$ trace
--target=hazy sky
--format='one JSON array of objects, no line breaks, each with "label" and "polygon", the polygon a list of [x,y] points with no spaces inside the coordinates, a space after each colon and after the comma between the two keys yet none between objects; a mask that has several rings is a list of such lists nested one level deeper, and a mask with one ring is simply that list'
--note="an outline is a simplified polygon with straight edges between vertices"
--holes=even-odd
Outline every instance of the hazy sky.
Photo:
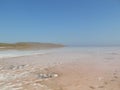
[{"label": "hazy sky", "polygon": [[35,42],[51,42],[69,44],[116,44],[120,44],[120,0],[0,0],[0,42],[26,42],[24,41],[30,42],[34,41]]}]

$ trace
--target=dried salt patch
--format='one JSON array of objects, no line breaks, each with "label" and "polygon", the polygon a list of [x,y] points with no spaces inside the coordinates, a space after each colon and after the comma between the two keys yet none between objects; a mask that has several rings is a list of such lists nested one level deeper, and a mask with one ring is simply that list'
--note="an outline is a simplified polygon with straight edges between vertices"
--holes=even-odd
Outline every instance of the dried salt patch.
[{"label": "dried salt patch", "polygon": [[11,65],[10,64],[9,69],[15,70],[20,69],[22,69],[26,66],[24,65],[19,65],[17,66]]},{"label": "dried salt patch", "polygon": [[1,72],[2,70],[2,72],[6,70],[2,69]]},{"label": "dried salt patch", "polygon": [[7,80],[11,78],[8,74],[0,74],[0,80],[2,81]]},{"label": "dried salt patch", "polygon": [[14,86],[22,86],[22,83],[16,83],[18,84],[14,84]]},{"label": "dried salt patch", "polygon": [[14,90],[12,89],[8,86],[7,85],[5,86],[0,87],[0,90]]},{"label": "dried salt patch", "polygon": [[16,90],[23,90],[23,87],[19,87],[17,88],[13,88]]},{"label": "dried salt patch", "polygon": [[27,72],[19,73],[21,74],[16,74],[16,77],[25,77],[29,75],[29,72],[25,71]]},{"label": "dried salt patch", "polygon": [[33,85],[36,86],[38,84],[34,83]]},{"label": "dried salt patch", "polygon": [[29,67],[31,65],[27,64],[23,67]]},{"label": "dried salt patch", "polygon": [[48,90],[50,89],[45,85],[39,84],[40,87],[45,89]]},{"label": "dried salt patch", "polygon": [[58,74],[38,74],[38,78],[43,79],[47,79],[51,78],[58,77]]},{"label": "dried salt patch", "polygon": [[54,77],[58,77],[58,74],[54,74]]},{"label": "dried salt patch", "polygon": [[41,87],[45,87],[45,85],[39,84],[37,84]]},{"label": "dried salt patch", "polygon": [[101,81],[105,78],[102,77],[98,77],[98,81]]},{"label": "dried salt patch", "polygon": [[0,65],[0,70],[4,68],[4,67]]},{"label": "dried salt patch", "polygon": [[13,84],[10,84],[9,87],[15,87],[17,85]]},{"label": "dried salt patch", "polygon": [[15,66],[14,65],[10,65],[8,68],[8,69],[12,69],[15,70]]},{"label": "dried salt patch", "polygon": [[24,72],[19,74],[15,74],[13,73],[14,74],[8,73],[6,73],[0,74],[0,81],[6,81],[13,80],[17,78],[21,78],[26,77],[29,75],[29,72]]},{"label": "dried salt patch", "polygon": [[23,69],[26,65],[20,65],[19,64],[18,69]]},{"label": "dried salt patch", "polygon": [[5,82],[1,82],[0,85],[1,86],[5,85]]},{"label": "dried salt patch", "polygon": [[22,90],[24,88],[21,87],[16,87],[18,88],[13,87],[16,86],[11,83],[7,83],[7,84],[0,86],[0,90]]}]

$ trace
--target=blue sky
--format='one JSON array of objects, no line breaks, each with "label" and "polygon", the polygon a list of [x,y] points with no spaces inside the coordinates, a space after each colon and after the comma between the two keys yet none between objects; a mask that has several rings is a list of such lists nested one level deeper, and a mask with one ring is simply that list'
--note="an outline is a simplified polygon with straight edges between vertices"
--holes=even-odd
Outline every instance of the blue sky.
[{"label": "blue sky", "polygon": [[34,42],[50,42],[68,44],[90,45],[93,44],[120,44],[120,1],[118,0],[0,0],[0,42]]}]

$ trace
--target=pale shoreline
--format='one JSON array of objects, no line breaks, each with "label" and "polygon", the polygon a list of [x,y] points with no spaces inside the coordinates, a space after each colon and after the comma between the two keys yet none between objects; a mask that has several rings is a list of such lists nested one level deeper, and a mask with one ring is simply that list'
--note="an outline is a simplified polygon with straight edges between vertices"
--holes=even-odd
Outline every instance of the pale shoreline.
[{"label": "pale shoreline", "polygon": [[[41,67],[39,68],[47,69],[47,72],[51,73],[58,74],[58,77],[49,79],[48,80],[38,81],[36,82],[39,82],[44,85],[50,88],[50,90],[119,90],[120,88],[119,84],[120,82],[120,55],[120,49],[118,48],[111,48],[103,49],[105,48],[95,49],[96,48],[85,51],[83,50],[74,49],[70,49],[70,51],[69,48],[66,50],[62,49],[57,51],[46,54],[38,55],[27,56],[19,57],[4,59],[0,59],[1,64],[11,65],[30,65],[30,67],[27,67],[32,73],[31,68],[32,66],[33,68],[34,66],[35,70],[34,72],[38,72],[36,68],[38,68]],[[27,88],[25,89],[29,90],[49,90],[48,88],[40,89],[30,89],[30,86],[29,89]],[[34,82],[37,79],[33,79]],[[31,81],[29,80],[28,80],[29,82]]]}]

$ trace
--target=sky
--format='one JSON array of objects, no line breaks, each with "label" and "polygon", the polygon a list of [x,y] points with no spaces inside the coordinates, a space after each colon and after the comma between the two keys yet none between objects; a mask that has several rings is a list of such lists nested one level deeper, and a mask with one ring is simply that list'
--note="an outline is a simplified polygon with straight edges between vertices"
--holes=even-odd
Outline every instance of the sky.
[{"label": "sky", "polygon": [[105,45],[109,44],[114,45],[120,45],[120,0],[0,0],[0,42],[11,42],[9,43],[18,42],[45,42],[58,43],[76,45],[97,45],[101,44]]}]

